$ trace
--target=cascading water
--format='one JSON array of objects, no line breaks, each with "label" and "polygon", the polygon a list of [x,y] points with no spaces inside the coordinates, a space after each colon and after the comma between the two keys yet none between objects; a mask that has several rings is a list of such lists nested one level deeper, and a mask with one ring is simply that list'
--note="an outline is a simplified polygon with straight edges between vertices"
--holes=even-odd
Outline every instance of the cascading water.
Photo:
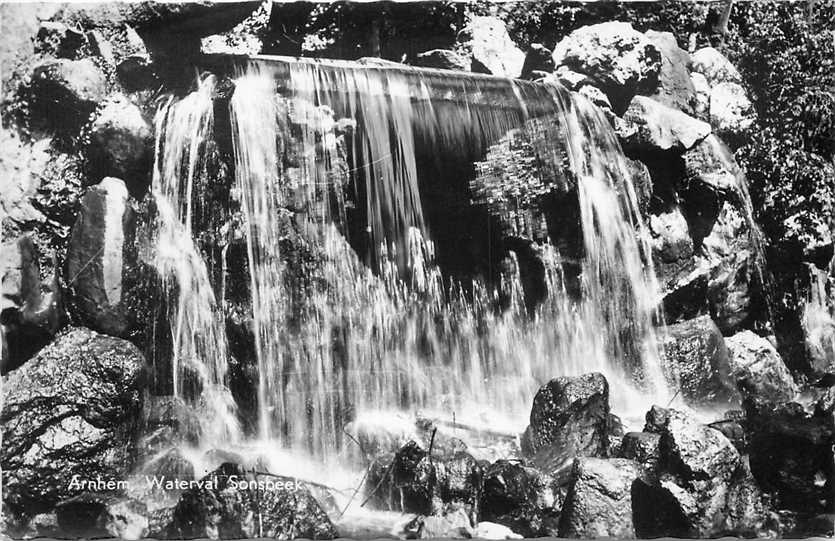
[{"label": "cascading water", "polygon": [[157,225],[154,263],[157,273],[163,278],[165,291],[175,297],[168,303],[168,316],[173,345],[171,364],[173,395],[203,411],[201,442],[207,446],[239,440],[240,432],[234,405],[226,383],[228,351],[223,321],[219,314],[206,265],[193,240],[192,229],[195,184],[202,164],[203,146],[211,134],[213,124],[212,97],[215,81],[213,76],[200,82],[198,90],[179,100],[169,96],[159,107],[155,120],[156,142],[152,189],[157,215]]},{"label": "cascading water", "polygon": [[[560,88],[492,78],[452,78],[440,72],[262,60],[249,64],[238,75],[230,105],[236,183],[246,223],[256,355],[258,367],[259,435],[322,457],[333,457],[341,447],[343,427],[347,421],[375,411],[424,410],[495,425],[506,414],[508,430],[521,431],[537,387],[554,376],[601,370],[613,383],[615,408],[628,409],[634,393],[662,400],[667,388],[658,359],[654,323],[658,295],[634,191],[619,146],[603,114],[584,100]],[[506,274],[505,290],[517,292],[509,310],[497,311],[497,291],[476,280],[472,285],[446,280],[433,259],[432,231],[425,221],[420,189],[421,179],[432,174],[431,165],[418,166],[416,148],[430,155],[443,149],[461,149],[463,155],[480,155],[507,134],[538,118],[551,118],[543,167],[553,167],[556,178],[577,183],[584,251],[580,275],[580,299],[568,295],[559,252],[546,243],[542,247],[548,293],[533,315],[527,314],[519,302],[519,272]],[[364,192],[372,272],[359,261],[345,240],[344,172],[329,153],[337,127],[329,113],[355,121],[350,142],[352,189]],[[322,283],[308,290],[299,306],[285,280],[289,271],[281,249],[288,216],[325,255],[315,278]],[[284,163],[290,124],[301,126],[293,168]],[[635,405],[645,410],[646,399]]]}]

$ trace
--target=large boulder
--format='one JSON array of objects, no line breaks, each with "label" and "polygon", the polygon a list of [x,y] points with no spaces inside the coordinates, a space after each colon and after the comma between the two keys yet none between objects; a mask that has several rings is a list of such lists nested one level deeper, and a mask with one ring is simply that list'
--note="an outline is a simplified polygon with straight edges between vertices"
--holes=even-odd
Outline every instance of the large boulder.
[{"label": "large boulder", "polygon": [[681,262],[690,258],[694,255],[693,241],[690,235],[688,224],[680,208],[676,206],[665,212],[649,215],[649,228],[652,238],[653,253],[657,269],[663,277],[668,274],[665,270],[666,265],[673,264],[675,269],[681,268]]},{"label": "large boulder", "polygon": [[712,132],[709,124],[645,96],[634,96],[622,117],[616,121],[616,131],[626,151],[645,152],[672,150],[682,152],[689,150],[708,136]]},{"label": "large boulder", "polygon": [[0,373],[4,374],[22,364],[50,341],[64,321],[59,287],[55,280],[45,285],[40,278],[40,268],[37,249],[32,235],[23,235],[15,241],[0,244],[0,336],[2,340],[2,352],[0,352]]},{"label": "large boulder", "polygon": [[248,472],[238,464],[226,463],[202,479],[203,486],[190,489],[181,495],[167,529],[168,535],[175,538],[186,539],[205,537],[216,539],[237,539],[250,537],[285,539],[303,538],[315,540],[320,539],[333,539],[337,533],[328,516],[305,485],[294,479]]},{"label": "large boulder", "polygon": [[110,335],[140,339],[147,328],[155,323],[153,314],[159,308],[152,305],[159,302],[160,287],[154,271],[148,266],[153,255],[151,227],[156,211],[148,204],[136,205],[130,200],[127,189],[121,180],[108,177],[86,191],[82,199],[77,219],[71,233],[67,251],[64,276],[68,295],[69,310],[76,318],[90,328]]},{"label": "large boulder", "polygon": [[689,186],[693,183],[698,183],[709,188],[718,194],[724,195],[734,193],[739,189],[738,175],[740,174],[740,169],[734,159],[731,151],[719,138],[712,134],[683,154],[685,170],[685,176],[684,183]]},{"label": "large boulder", "polygon": [[574,31],[558,43],[554,49],[554,61],[556,66],[565,66],[573,71],[587,76],[606,93],[616,112],[621,112],[640,89],[653,89],[657,83],[662,61],[660,52],[647,37],[632,28],[631,24],[622,22],[607,22],[582,27]]},{"label": "large boulder", "polygon": [[731,373],[744,397],[754,397],[774,402],[784,402],[793,400],[799,391],[797,386],[774,345],[765,338],[761,337],[749,330],[745,330],[725,339],[730,355]]},{"label": "large boulder", "polygon": [[510,37],[504,22],[497,17],[489,16],[472,16],[461,36],[462,49],[470,55],[471,61],[471,71],[499,76],[516,78],[520,76],[525,59],[525,55],[515,44]]},{"label": "large boulder", "polygon": [[683,480],[690,481],[711,479],[717,481],[729,481],[740,463],[740,455],[732,443],[721,432],[700,423],[687,414],[673,409],[664,410],[664,415],[659,416],[657,411],[648,413],[646,431],[660,434],[661,464],[663,470],[674,474]]},{"label": "large boulder", "polygon": [[709,316],[702,316],[697,318],[668,326],[666,335],[663,340],[663,349],[662,354],[665,372],[678,381],[681,396],[687,405],[696,406],[727,405],[738,400],[738,395],[731,377],[729,355],[723,336]]},{"label": "large boulder", "polygon": [[434,49],[418,54],[413,64],[420,67],[433,68],[458,71],[469,71],[470,66],[466,59],[462,57],[459,53],[453,50],[441,49]]},{"label": "large boulder", "polygon": [[535,456],[535,463],[549,471],[555,471],[570,464],[576,456],[605,456],[608,446],[609,408],[609,387],[604,375],[597,373],[591,373],[575,377],[561,377],[553,379],[540,388],[534,398],[526,438],[527,448],[522,450]]},{"label": "large boulder", "polygon": [[741,84],[730,82],[721,82],[712,87],[709,100],[710,122],[715,131],[730,142],[740,142],[750,131],[756,119],[756,115],[753,106]]},{"label": "large boulder", "polygon": [[480,507],[481,519],[506,526],[516,533],[525,537],[558,536],[560,502],[554,479],[533,468],[528,467],[514,461],[500,460],[486,468]]},{"label": "large boulder", "polygon": [[571,538],[598,538],[602,537],[623,538],[635,538],[635,533],[632,515],[632,486],[642,474],[642,467],[632,460],[620,459],[577,458],[573,466],[571,483],[561,513],[559,536]]},{"label": "large boulder", "polygon": [[121,539],[136,540],[146,537],[149,525],[147,508],[142,502],[119,496],[98,492],[86,492],[59,503],[56,509],[57,524],[62,536],[83,537],[116,537]]},{"label": "large boulder", "polygon": [[628,432],[623,437],[620,452],[621,457],[635,461],[639,463],[649,472],[655,471],[658,467],[660,459],[660,434],[649,432]]},{"label": "large boulder", "polygon": [[705,47],[694,52],[691,57],[692,61],[692,71],[703,75],[711,88],[716,85],[723,82],[738,83],[742,83],[742,78],[738,71],[728,59],[717,50],[711,47]]},{"label": "large boulder", "polygon": [[58,130],[77,130],[105,97],[107,90],[107,81],[104,73],[91,59],[71,60],[61,58],[44,60],[33,68],[31,83],[34,100],[33,104],[35,116],[51,128]]},{"label": "large boulder", "polygon": [[835,491],[835,455],[832,450],[835,443],[835,419],[832,411],[816,411],[810,414],[798,403],[773,404],[749,399],[745,401],[746,418],[745,422],[750,438],[750,462],[753,475],[765,490],[776,493],[779,507],[811,514],[819,513],[831,508]]},{"label": "large boulder", "polygon": [[658,84],[654,92],[648,94],[659,102],[682,111],[692,116],[696,116],[698,100],[694,86],[688,69],[691,63],[690,55],[678,46],[675,36],[670,32],[660,32],[653,30],[648,30],[645,35],[661,54],[661,63],[658,78]]},{"label": "large boulder", "polygon": [[382,456],[371,464],[365,485],[366,499],[378,508],[428,515],[441,512],[443,505],[441,490],[445,472],[442,461],[434,462],[426,450],[414,441],[410,441],[392,456]]},{"label": "large boulder", "polygon": [[101,479],[105,482],[122,480],[131,468],[137,421],[142,405],[144,359],[135,346],[123,340],[101,335],[84,328],[70,328],[26,364],[9,374],[4,382],[4,404],[1,416],[3,443],[0,457],[2,461],[4,510],[13,516],[30,516],[50,510],[59,502],[84,492],[83,485],[72,481]]},{"label": "large boulder", "polygon": [[90,134],[89,161],[95,177],[116,177],[125,180],[130,193],[139,199],[147,188],[153,151],[153,129],[139,108],[123,96],[117,96],[106,103],[99,112],[97,117],[92,124]]}]

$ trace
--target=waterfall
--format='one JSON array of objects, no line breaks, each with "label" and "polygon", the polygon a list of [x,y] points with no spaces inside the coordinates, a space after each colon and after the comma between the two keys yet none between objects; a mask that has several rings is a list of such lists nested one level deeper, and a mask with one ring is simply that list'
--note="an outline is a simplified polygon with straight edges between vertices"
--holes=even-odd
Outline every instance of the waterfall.
[{"label": "waterfall", "polygon": [[164,281],[164,290],[171,298],[166,300],[173,345],[171,364],[173,395],[199,409],[203,420],[201,443],[208,446],[238,440],[240,431],[234,405],[226,383],[228,352],[223,321],[219,312],[205,262],[193,239],[192,224],[195,212],[194,193],[203,164],[204,146],[213,129],[212,94],[216,78],[209,77],[201,81],[198,89],[180,100],[170,96],[162,101],[155,118],[156,143],[152,187],[157,225],[154,261],[155,270]]},{"label": "waterfall", "polygon": [[[436,71],[354,66],[346,63],[287,62],[264,57],[238,70],[230,105],[236,188],[240,193],[247,233],[255,345],[258,370],[259,436],[323,457],[334,456],[342,446],[342,431],[347,421],[390,410],[418,411],[522,430],[536,389],[552,377],[600,370],[610,379],[615,410],[645,410],[647,400],[669,398],[658,358],[656,332],[658,293],[636,197],[619,145],[604,115],[584,99],[557,87],[480,76],[454,77]],[[500,292],[479,280],[467,284],[447,277],[436,260],[432,228],[421,198],[422,181],[439,171],[431,159],[417,162],[417,148],[432,158],[451,148],[466,156],[479,157],[508,133],[538,119],[546,119],[548,143],[540,166],[561,182],[576,182],[584,252],[580,267],[580,298],[569,294],[559,250],[548,242],[540,243],[548,294],[532,315],[522,307],[519,270],[504,273],[501,281],[511,300],[506,310],[496,310]],[[296,227],[322,253],[313,282],[300,297],[292,284],[293,269],[283,252],[288,228]],[[346,191],[365,202],[365,239],[348,238]],[[338,129],[347,134],[348,171],[340,169],[335,140]],[[347,241],[371,246],[363,259]]]}]

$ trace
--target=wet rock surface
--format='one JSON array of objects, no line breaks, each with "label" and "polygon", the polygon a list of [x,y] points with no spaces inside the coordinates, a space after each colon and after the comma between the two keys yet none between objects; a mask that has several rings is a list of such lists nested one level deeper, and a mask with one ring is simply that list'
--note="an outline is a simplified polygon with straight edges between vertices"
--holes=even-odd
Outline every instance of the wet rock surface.
[{"label": "wet rock surface", "polygon": [[2,414],[3,446],[2,453],[4,510],[12,515],[29,516],[52,509],[57,503],[80,493],[82,488],[71,484],[72,478],[115,480],[123,479],[130,470],[134,454],[136,420],[141,408],[144,371],[144,359],[135,346],[123,340],[105,336],[84,328],[73,328],[64,332],[26,364],[10,373],[4,384],[4,404]]},{"label": "wet rock surface", "polygon": [[605,456],[608,445],[609,413],[609,387],[605,377],[597,373],[580,376],[555,378],[539,389],[534,399],[530,417],[530,425],[527,431],[528,451],[540,467],[554,471],[572,462],[574,456]]},{"label": "wet rock surface", "polygon": [[711,125],[645,96],[636,96],[629,104],[626,111],[617,123],[616,130],[626,150],[638,151],[667,150],[687,151],[709,135],[711,131]]},{"label": "wet rock surface", "polygon": [[668,373],[677,375],[682,397],[688,404],[695,405],[728,404],[739,399],[731,374],[729,354],[724,338],[710,317],[704,316],[698,318],[669,326],[668,335],[663,344],[664,365]]},{"label": "wet rock surface", "polygon": [[489,466],[484,473],[483,493],[480,506],[482,520],[498,523],[525,537],[554,536],[558,535],[559,529],[560,504],[559,495],[554,486],[554,480],[549,476],[517,462],[500,460]]}]

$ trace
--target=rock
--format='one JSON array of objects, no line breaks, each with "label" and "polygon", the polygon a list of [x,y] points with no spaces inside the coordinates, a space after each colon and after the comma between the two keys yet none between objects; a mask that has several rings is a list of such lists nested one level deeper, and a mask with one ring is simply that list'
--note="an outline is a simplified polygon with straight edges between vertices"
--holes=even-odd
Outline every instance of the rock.
[{"label": "rock", "polygon": [[668,409],[661,418],[655,410],[647,414],[647,424],[652,426],[653,431],[660,434],[661,466],[665,471],[673,473],[681,480],[690,481],[711,479],[718,482],[728,482],[740,463],[740,455],[731,442],[720,432],[699,423],[689,416],[674,409]]},{"label": "rock", "polygon": [[[534,460],[548,471],[555,471],[565,465],[570,464],[575,456],[605,456],[608,445],[609,391],[608,383],[603,375],[596,372],[580,376],[555,378],[541,387],[535,396],[530,416],[529,434],[531,447],[530,452],[539,456]],[[548,462],[542,463],[543,457]]]},{"label": "rock", "polygon": [[835,442],[835,422],[832,412],[807,413],[801,405],[796,403],[771,404],[749,399],[744,402],[746,414],[746,426],[750,439],[750,463],[753,476],[764,490],[776,493],[779,508],[796,510],[811,514],[823,512],[833,504],[835,468],[832,446]]},{"label": "rock", "polygon": [[680,262],[693,256],[694,252],[693,243],[687,222],[680,208],[676,206],[666,212],[658,214],[651,214],[649,218],[649,227],[652,238],[653,254],[657,263],[659,273],[662,277],[667,274],[664,270],[664,266],[668,264],[677,264],[676,267],[680,266]]},{"label": "rock", "polygon": [[121,539],[135,540],[144,538],[148,531],[147,509],[143,503],[120,497],[116,497],[103,493],[86,492],[62,502],[55,508],[58,526],[65,536],[82,537],[117,537]]},{"label": "rock", "polygon": [[431,460],[427,452],[412,440],[404,446],[392,457],[383,457],[375,461],[370,467],[365,485],[367,498],[379,508],[428,515],[436,514],[442,511],[443,504],[441,488],[445,481],[445,471],[442,463]]},{"label": "rock", "polygon": [[663,341],[662,360],[666,373],[675,378],[678,382],[682,399],[691,406],[727,405],[738,400],[737,392],[731,378],[729,355],[724,339],[719,330],[708,315],[671,325],[667,329],[667,335]]},{"label": "rock", "polygon": [[123,480],[130,469],[137,418],[141,409],[144,377],[144,360],[135,346],[121,339],[104,336],[84,328],[69,328],[23,366],[9,374],[4,384],[4,406],[2,412],[3,447],[0,453],[4,478],[4,511],[13,514],[29,516],[52,509],[59,502],[80,494],[84,488],[72,483],[72,479],[114,481]]},{"label": "rock", "polygon": [[799,391],[797,386],[775,347],[768,340],[757,335],[749,330],[745,330],[725,339],[730,355],[731,376],[737,381],[744,398],[749,396],[776,402],[792,401]]},{"label": "rock", "polygon": [[509,36],[504,22],[497,17],[489,16],[472,16],[463,34],[467,37],[462,46],[471,56],[471,71],[490,74],[502,77],[510,77],[515,78],[520,76],[525,59],[525,54],[519,50]]},{"label": "rock", "polygon": [[372,459],[387,454],[394,453],[411,441],[420,441],[420,436],[416,428],[414,417],[406,415],[395,415],[389,416],[370,415],[359,417],[345,427],[345,431],[356,439],[363,455]]},{"label": "rock", "polygon": [[694,116],[702,120],[709,120],[710,96],[710,85],[704,75],[695,72],[690,74],[690,80],[695,92]]},{"label": "rock", "polygon": [[465,452],[459,452],[443,463],[445,474],[440,482],[441,496],[444,503],[453,503],[472,514],[474,520],[477,515],[477,507],[481,494],[483,471],[479,463],[469,454]]},{"label": "rock", "polygon": [[568,90],[577,91],[584,85],[593,84],[592,80],[584,74],[573,71],[564,66],[559,66],[553,74],[546,79],[554,82],[555,81],[562,85]]},{"label": "rock", "polygon": [[0,326],[0,333],[2,337],[2,358],[0,358],[0,373],[4,374],[20,366],[50,341],[64,322],[64,316],[61,304],[60,290],[56,281],[46,284],[41,283],[38,253],[32,235],[23,235],[15,242],[8,242],[0,245]]},{"label": "rock", "polygon": [[747,453],[748,447],[748,441],[744,429],[739,421],[731,419],[724,419],[719,421],[713,422],[707,426],[722,433],[734,446],[740,453]]},{"label": "rock", "polygon": [[72,311],[78,319],[95,330],[116,336],[127,336],[133,324],[126,301],[127,291],[123,282],[125,267],[126,228],[133,218],[134,212],[128,201],[128,192],[123,182],[115,178],[105,178],[102,182],[87,191],[82,199],[80,211],[71,236],[67,252],[66,279]]},{"label": "rock", "polygon": [[661,54],[648,38],[632,28],[631,24],[622,22],[608,22],[582,27],[574,31],[556,45],[553,56],[556,66],[565,66],[574,71],[586,75],[605,92],[617,112],[621,112],[640,89],[651,89],[655,87],[661,67]]},{"label": "rock", "polygon": [[34,114],[54,130],[77,130],[95,108],[105,97],[107,90],[107,82],[104,74],[90,58],[78,60],[59,59],[42,61],[33,68],[31,84],[34,96],[33,101]]},{"label": "rock", "polygon": [[710,94],[710,124],[718,134],[731,141],[739,141],[749,133],[754,124],[756,117],[752,104],[742,86],[732,82],[721,82],[712,87]]},{"label": "rock", "polygon": [[721,515],[723,520],[722,530],[723,534],[746,538],[755,537],[776,537],[770,514],[771,510],[768,504],[768,498],[759,487],[752,475],[747,462],[743,460],[743,465],[737,472],[732,480],[727,493],[724,511]]},{"label": "rock", "polygon": [[0,127],[0,175],[4,180],[0,185],[0,214],[4,228],[19,227],[45,221],[45,215],[32,204],[42,181],[39,173],[45,170],[50,159],[49,151],[52,142],[50,138],[45,138],[29,143],[22,141],[17,131]]},{"label": "rock", "polygon": [[435,539],[439,538],[460,539],[469,539],[473,537],[473,529],[467,514],[460,510],[440,516],[418,516],[405,526],[405,531],[408,532],[407,539]]},{"label": "rock", "polygon": [[260,3],[256,1],[244,1],[216,2],[205,0],[193,2],[161,4],[140,3],[122,7],[124,21],[138,30],[141,35],[144,31],[164,28],[167,33],[178,34],[205,36],[226,32],[234,27],[259,7]]},{"label": "rock", "polygon": [[648,214],[649,205],[653,195],[653,184],[649,169],[644,163],[629,158],[625,158],[629,175],[631,176],[639,209],[644,216]]},{"label": "rock", "polygon": [[632,517],[632,485],[642,474],[641,466],[634,461],[617,458],[613,459],[577,458],[574,463],[572,471],[572,480],[561,513],[559,537],[578,538],[598,538],[602,537],[623,538],[634,538],[635,534]]},{"label": "rock", "polygon": [[577,92],[589,99],[593,104],[600,108],[611,110],[612,106],[608,98],[601,90],[594,86],[590,85],[583,85]]},{"label": "rock", "polygon": [[660,458],[660,435],[655,433],[643,432],[630,432],[624,435],[620,451],[620,456],[637,462],[646,468],[647,471],[655,471],[658,466]]},{"label": "rock", "polygon": [[623,116],[616,123],[616,131],[626,151],[647,152],[662,150],[672,150],[683,152],[692,148],[711,133],[710,125],[675,109],[666,106],[648,97],[636,96],[632,101]]},{"label": "rock", "polygon": [[525,537],[556,536],[558,532],[560,503],[554,489],[552,477],[516,462],[499,459],[485,470],[483,490],[480,507],[482,520],[500,524]]},{"label": "rock", "polygon": [[123,96],[117,96],[106,103],[91,126],[89,152],[89,161],[95,177],[116,177],[124,180],[130,193],[139,200],[148,188],[149,171],[152,165],[154,137],[153,129],[150,124],[144,117],[140,109]]},{"label": "rock", "polygon": [[720,83],[727,82],[741,84],[742,80],[741,76],[737,70],[728,59],[717,50],[711,47],[706,47],[696,51],[691,55],[692,65],[692,71],[703,75],[711,88]]},{"label": "rock", "polygon": [[119,82],[127,91],[132,92],[152,88],[160,83],[156,74],[154,66],[148,54],[130,54],[120,62],[116,68],[116,72]]},{"label": "rock", "polygon": [[699,183],[722,195],[737,194],[739,187],[737,178],[740,173],[739,167],[736,163],[731,152],[723,142],[716,135],[711,134],[691,149],[684,153],[683,157],[685,169],[685,184]]},{"label": "rock", "polygon": [[35,52],[41,54],[54,56],[59,58],[74,59],[85,42],[85,36],[79,29],[69,26],[61,22],[43,21],[40,24],[35,40]]},{"label": "rock", "polygon": [[337,534],[331,521],[307,488],[293,479],[249,473],[236,464],[227,463],[203,478],[204,486],[192,488],[183,493],[173,512],[172,520],[167,529],[171,536],[181,538],[209,537],[216,539],[237,539],[251,537],[285,539],[303,538],[312,539],[333,539]]},{"label": "rock", "polygon": [[479,539],[494,540],[517,539],[522,539],[521,535],[515,533],[509,528],[500,524],[484,521],[483,522],[479,522],[473,532],[473,538]]},{"label": "rock", "polygon": [[541,73],[550,74],[556,69],[553,58],[553,53],[548,48],[541,44],[535,43],[531,44],[526,54],[520,77],[522,79],[537,79]]},{"label": "rock", "polygon": [[665,105],[678,109],[692,116],[697,116],[697,108],[698,98],[689,71],[691,60],[689,54],[678,46],[675,36],[670,32],[660,32],[653,30],[648,30],[644,35],[660,53],[661,61],[658,78],[658,84],[654,92],[646,94]]},{"label": "rock", "polygon": [[443,49],[435,49],[418,54],[414,64],[415,66],[448,70],[461,71],[469,71],[470,66],[465,58],[455,51]]}]

